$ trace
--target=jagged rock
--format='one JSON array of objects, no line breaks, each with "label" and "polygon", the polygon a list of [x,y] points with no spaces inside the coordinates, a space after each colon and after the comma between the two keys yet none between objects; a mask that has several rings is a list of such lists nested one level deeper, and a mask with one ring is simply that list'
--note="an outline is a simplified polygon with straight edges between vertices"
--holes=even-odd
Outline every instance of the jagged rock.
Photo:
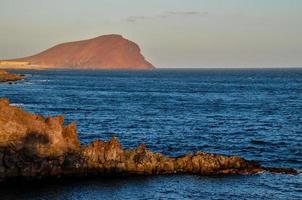
[{"label": "jagged rock", "polygon": [[206,175],[221,174],[253,174],[265,171],[294,174],[298,172],[294,169],[272,168],[266,168],[253,161],[248,161],[237,156],[228,156],[212,154],[201,152],[192,153],[178,157],[167,157],[162,154],[153,152],[147,149],[145,145],[141,145],[135,149],[124,150],[118,141],[115,137],[108,141],[97,140],[86,146],[81,146],[77,136],[76,126],[74,123],[64,126],[64,117],[62,116],[44,118],[43,116],[28,113],[17,107],[9,106],[9,99],[0,99],[0,180],[9,180],[15,178],[34,179],[41,178],[80,175],[84,176],[87,175],[97,174],[106,176],[111,175],[134,175],[179,174],[183,173],[190,174]]},{"label": "jagged rock", "polygon": [[22,75],[15,74],[9,73],[3,70],[0,70],[0,83],[3,82],[11,82],[15,81],[22,80],[24,76]]}]

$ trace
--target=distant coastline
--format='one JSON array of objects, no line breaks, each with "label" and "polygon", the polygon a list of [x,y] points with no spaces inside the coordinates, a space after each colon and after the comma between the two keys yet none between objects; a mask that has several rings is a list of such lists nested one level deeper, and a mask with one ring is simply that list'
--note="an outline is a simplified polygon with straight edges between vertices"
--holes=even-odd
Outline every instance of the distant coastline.
[{"label": "distant coastline", "polygon": [[10,69],[15,70],[13,69],[19,70],[23,70],[21,69],[27,70],[29,69],[34,70],[38,70],[47,69],[47,67],[38,65],[33,65],[29,62],[25,61],[21,61],[7,60],[0,60],[0,69],[4,70],[8,70]]}]

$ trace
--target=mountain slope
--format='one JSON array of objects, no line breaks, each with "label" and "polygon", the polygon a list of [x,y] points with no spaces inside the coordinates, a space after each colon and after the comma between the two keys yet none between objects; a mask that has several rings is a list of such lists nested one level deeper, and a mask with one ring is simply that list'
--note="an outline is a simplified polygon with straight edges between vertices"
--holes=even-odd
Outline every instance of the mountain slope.
[{"label": "mountain slope", "polygon": [[90,68],[97,69],[154,69],[153,65],[147,61],[145,59],[141,53],[138,45],[133,42],[126,39],[119,35],[104,35],[95,38],[86,40],[71,42],[60,44],[38,54],[28,57],[18,59],[14,59],[18,61],[27,61],[31,63],[31,65],[37,65],[56,68],[65,68],[67,67],[79,69],[83,68],[86,69]]}]

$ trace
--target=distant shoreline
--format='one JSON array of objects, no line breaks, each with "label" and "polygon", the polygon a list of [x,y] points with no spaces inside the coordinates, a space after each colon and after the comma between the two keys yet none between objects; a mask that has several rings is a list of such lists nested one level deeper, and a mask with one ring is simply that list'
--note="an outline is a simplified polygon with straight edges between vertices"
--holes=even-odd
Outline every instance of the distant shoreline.
[{"label": "distant shoreline", "polygon": [[241,71],[252,70],[264,70],[262,71],[269,70],[302,70],[302,67],[266,67],[262,68],[258,67],[244,68],[245,67],[239,68],[227,68],[229,67],[223,68],[194,68],[164,68],[144,69],[126,69],[116,68],[110,69],[90,68],[84,68],[64,67],[50,67],[24,66],[20,67],[12,66],[1,66],[0,64],[0,70],[35,70],[39,71],[44,70],[60,70],[81,71],[147,71],[145,72],[151,71],[149,72],[156,71],[211,71],[209,70],[218,71],[232,71],[237,70]]},{"label": "distant shoreline", "polygon": [[57,67],[43,66],[29,65],[15,66],[1,65],[0,63],[0,70],[39,70],[37,71],[44,70],[78,70],[97,71],[152,71],[156,69],[157,68],[151,69],[136,69],[130,68],[128,69],[116,67],[117,68],[105,69],[105,68],[103,69],[95,67],[80,68],[78,67]]}]

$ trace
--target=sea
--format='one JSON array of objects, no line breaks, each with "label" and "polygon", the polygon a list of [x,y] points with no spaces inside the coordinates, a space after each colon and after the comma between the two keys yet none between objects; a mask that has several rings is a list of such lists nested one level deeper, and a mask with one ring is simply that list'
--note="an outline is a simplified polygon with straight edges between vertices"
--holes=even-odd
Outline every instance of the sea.
[{"label": "sea", "polygon": [[[87,144],[96,139],[107,140],[116,135],[124,148],[134,148],[143,142],[149,149],[171,156],[177,156],[191,152],[200,151],[229,155],[237,155],[250,160],[255,160],[265,166],[294,168],[302,172],[302,69],[295,68],[289,69],[158,69],[150,71],[40,70],[11,71],[27,75],[25,80],[10,84],[0,84],[0,97],[8,97],[13,105],[21,107],[27,111],[47,116],[64,115],[66,124],[76,121],[81,144]],[[60,200],[73,199],[226,199],[302,199],[302,175],[293,175],[261,173],[254,175],[200,176],[194,175],[175,175],[101,178],[95,177],[87,179],[57,180],[50,182],[28,183],[20,183],[7,188],[0,188],[0,199],[56,199]]]}]

